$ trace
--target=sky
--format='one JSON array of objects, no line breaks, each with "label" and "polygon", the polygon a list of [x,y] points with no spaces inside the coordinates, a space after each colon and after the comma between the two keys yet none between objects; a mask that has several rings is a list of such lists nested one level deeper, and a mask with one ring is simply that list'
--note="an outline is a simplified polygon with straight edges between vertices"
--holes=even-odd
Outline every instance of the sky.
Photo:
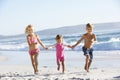
[{"label": "sky", "polygon": [[70,26],[74,25],[85,24],[89,22],[94,23],[92,24],[99,23],[116,22],[120,22],[120,0],[0,0],[0,35],[15,35],[24,33],[24,31],[26,27],[28,24],[32,24],[35,28],[35,31],[38,31],[46,29],[56,28],[66,26]]}]

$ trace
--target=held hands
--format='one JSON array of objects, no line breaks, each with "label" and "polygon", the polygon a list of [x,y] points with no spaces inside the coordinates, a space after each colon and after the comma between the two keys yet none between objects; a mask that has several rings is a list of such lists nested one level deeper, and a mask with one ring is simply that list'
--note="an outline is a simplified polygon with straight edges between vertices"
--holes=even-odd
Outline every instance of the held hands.
[{"label": "held hands", "polygon": [[46,50],[48,50],[48,47],[44,46],[43,48]]},{"label": "held hands", "polygon": [[44,49],[48,50],[54,48],[52,47],[54,46],[49,46]]},{"label": "held hands", "polygon": [[72,49],[73,49],[77,46],[74,45],[72,45]]},{"label": "held hands", "polygon": [[71,45],[73,46],[69,45],[66,47],[74,49],[76,46],[77,45]]},{"label": "held hands", "polygon": [[67,45],[68,48],[72,48],[72,46],[71,45]]},{"label": "held hands", "polygon": [[50,48],[46,47],[44,48],[47,50]]}]

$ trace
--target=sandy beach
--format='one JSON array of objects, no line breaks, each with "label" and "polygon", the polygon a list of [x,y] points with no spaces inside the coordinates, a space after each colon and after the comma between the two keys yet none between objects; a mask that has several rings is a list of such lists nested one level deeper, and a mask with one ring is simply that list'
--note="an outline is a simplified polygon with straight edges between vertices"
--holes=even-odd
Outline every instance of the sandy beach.
[{"label": "sandy beach", "polygon": [[39,56],[39,73],[38,75],[34,75],[33,70],[28,53],[27,52],[13,51],[0,51],[0,80],[120,80],[120,51],[95,51],[94,54],[93,64],[92,65],[89,73],[87,73],[84,69],[84,61],[85,57],[84,57],[82,52],[80,51],[66,51],[65,54],[66,58],[65,62],[66,66],[65,74],[62,74],[61,71],[57,71],[56,66],[55,52],[53,51],[42,51]]},{"label": "sandy beach", "polygon": [[32,67],[30,66],[21,66],[23,65],[19,66],[12,65],[10,66],[0,66],[0,69],[2,69],[0,75],[0,79],[3,80],[14,80],[12,79],[17,80],[119,80],[120,78],[120,68],[91,68],[91,72],[87,73],[87,72],[82,69],[84,68],[75,67],[71,68],[67,68],[65,74],[63,74],[59,71],[56,70],[56,68],[45,67],[40,68],[40,73],[38,75],[34,75],[32,69]]}]

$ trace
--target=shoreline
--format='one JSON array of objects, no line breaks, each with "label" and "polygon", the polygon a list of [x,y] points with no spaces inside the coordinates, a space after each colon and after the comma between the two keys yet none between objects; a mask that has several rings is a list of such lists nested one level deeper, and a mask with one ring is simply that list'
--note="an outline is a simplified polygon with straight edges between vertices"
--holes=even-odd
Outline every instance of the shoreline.
[{"label": "shoreline", "polygon": [[[114,68],[120,67],[120,64],[117,63],[120,62],[120,51],[94,51],[93,54],[93,61],[92,66],[95,67],[101,68],[102,67],[108,67],[110,66]],[[31,65],[31,62],[29,54],[27,51],[0,51],[0,65]],[[82,51],[65,51],[65,62],[66,66],[71,67],[83,67],[85,62],[85,56],[84,56]],[[43,66],[47,66],[56,67],[56,55],[55,51],[42,51],[39,53],[38,60],[38,61],[41,67]],[[112,64],[113,63],[115,64]]]}]

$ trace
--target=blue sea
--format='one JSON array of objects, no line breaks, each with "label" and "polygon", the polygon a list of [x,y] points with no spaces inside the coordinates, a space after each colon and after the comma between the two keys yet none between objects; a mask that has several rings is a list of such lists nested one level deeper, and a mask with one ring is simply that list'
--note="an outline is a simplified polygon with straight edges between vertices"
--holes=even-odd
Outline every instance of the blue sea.
[{"label": "blue sea", "polygon": [[[111,30],[95,31],[94,34],[96,34],[98,42],[93,46],[94,50],[99,51],[103,51],[116,50],[120,50],[120,30],[116,29],[117,30]],[[15,35],[17,36],[12,36],[4,37],[0,38],[0,51],[27,51],[28,49],[28,45],[26,39],[26,35],[19,36]],[[83,34],[84,33],[82,33],[78,32],[80,33],[70,34],[63,34],[65,44],[67,44],[72,45],[76,43],[76,41],[80,39]],[[42,35],[44,36],[40,36],[41,41],[47,46],[52,45],[56,43],[55,40],[55,36],[51,35],[47,36]],[[77,46],[74,50],[77,51],[81,51],[82,45],[83,47],[83,41],[81,44]],[[64,49],[67,49],[65,50],[72,51],[72,49],[66,48]],[[40,46],[41,50],[45,50],[41,47]],[[56,49],[52,49],[50,50],[54,50]],[[40,35],[39,33],[38,35]]]}]

